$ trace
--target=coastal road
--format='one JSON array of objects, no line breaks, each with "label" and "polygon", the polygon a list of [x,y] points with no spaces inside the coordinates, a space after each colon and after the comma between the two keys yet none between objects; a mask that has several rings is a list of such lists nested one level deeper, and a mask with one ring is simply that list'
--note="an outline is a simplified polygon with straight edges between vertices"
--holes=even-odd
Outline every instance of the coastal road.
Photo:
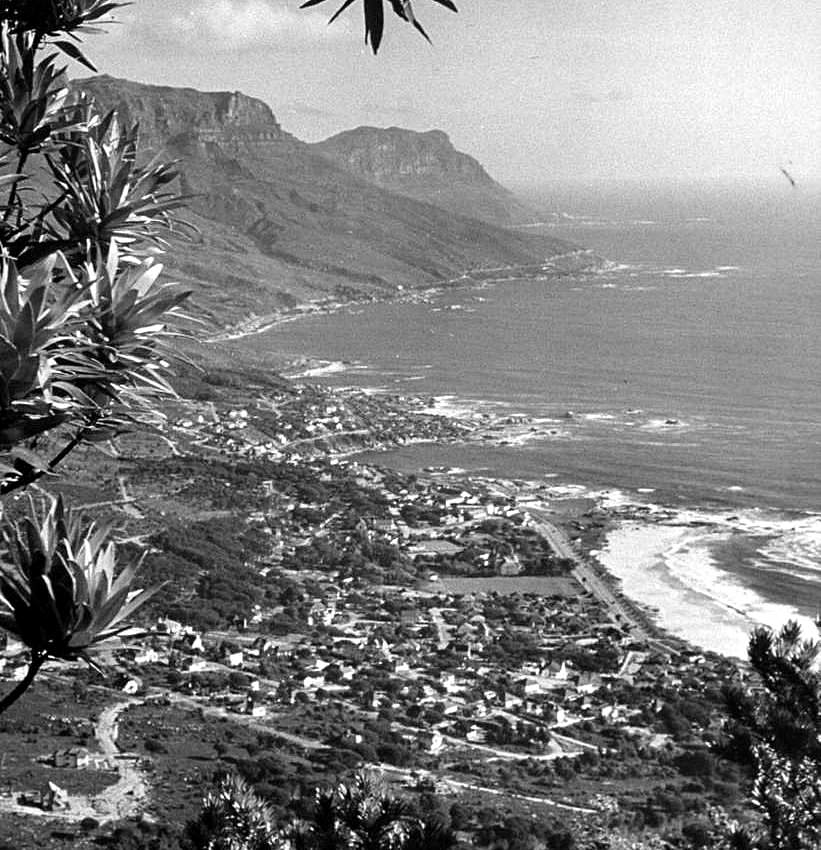
[{"label": "coastal road", "polygon": [[569,560],[574,564],[572,574],[586,590],[606,606],[618,623],[629,628],[635,638],[646,642],[652,638],[629,608],[596,573],[590,564],[583,559],[574,548],[564,532],[548,519],[545,511],[529,506],[528,511],[534,519],[533,527],[549,544],[558,557]]}]

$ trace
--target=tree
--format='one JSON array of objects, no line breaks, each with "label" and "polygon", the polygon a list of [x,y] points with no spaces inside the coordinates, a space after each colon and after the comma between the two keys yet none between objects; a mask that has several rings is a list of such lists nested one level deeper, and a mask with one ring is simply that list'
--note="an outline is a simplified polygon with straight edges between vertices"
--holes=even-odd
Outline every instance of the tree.
[{"label": "tree", "polygon": [[277,826],[271,808],[258,797],[244,781],[236,777],[226,777],[221,781],[217,790],[206,795],[198,818],[187,825],[185,844],[193,850],[448,850],[456,843],[451,831],[437,819],[419,819],[404,801],[387,793],[381,780],[369,774],[359,773],[348,783],[340,783],[335,788],[317,789],[313,810],[305,817]]},{"label": "tree", "polygon": [[[83,94],[72,94],[57,60],[61,53],[94,69],[80,48],[80,35],[123,3],[100,0],[0,0],[0,191],[6,195],[0,201],[0,496],[43,480],[80,444],[109,439],[137,422],[154,423],[162,417],[155,403],[174,393],[167,379],[169,322],[183,318],[177,309],[188,294],[158,281],[162,268],[155,258],[182,198],[167,189],[177,175],[172,165],[157,163],[142,167],[137,162],[137,127],[124,127],[113,112],[102,114]],[[14,523],[3,517],[1,532],[5,547],[0,564],[0,626],[18,636],[31,649],[30,669],[22,682],[0,702],[1,712],[24,693],[47,658],[85,659],[116,637],[130,615],[152,595],[132,591],[137,564],[129,564],[116,575],[116,553],[104,530],[71,511],[60,501],[47,496],[40,502],[30,499],[26,517]]]},{"label": "tree", "polygon": [[195,850],[275,850],[278,840],[271,810],[240,777],[224,777],[216,789],[205,796],[198,818],[187,825],[185,835],[185,844]]},{"label": "tree", "polygon": [[821,645],[816,641],[802,639],[800,626],[791,620],[777,634],[767,628],[757,628],[751,636],[748,651],[750,663],[760,679],[762,688],[752,692],[735,685],[724,689],[728,716],[725,753],[751,766],[753,775],[751,799],[762,815],[762,827],[751,835],[737,834],[738,845],[771,850],[807,850],[821,846],[821,674],[819,668]]}]

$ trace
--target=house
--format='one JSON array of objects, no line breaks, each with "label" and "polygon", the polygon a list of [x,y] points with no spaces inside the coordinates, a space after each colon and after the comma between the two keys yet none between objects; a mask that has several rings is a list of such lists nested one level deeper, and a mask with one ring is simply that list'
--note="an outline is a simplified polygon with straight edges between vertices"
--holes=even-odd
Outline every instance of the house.
[{"label": "house", "polygon": [[8,658],[19,654],[27,650],[26,646],[22,641],[15,638],[10,635],[6,635],[5,645],[3,648],[3,652]]},{"label": "house", "polygon": [[602,683],[601,676],[595,673],[589,672],[583,672],[579,675],[576,687],[577,691],[583,694],[592,694],[601,687]]},{"label": "house", "polygon": [[245,709],[245,713],[254,718],[263,718],[267,716],[267,708],[264,704],[256,703],[252,696],[249,695],[246,701]]},{"label": "house", "polygon": [[500,576],[517,576],[522,570],[522,566],[518,559],[508,557],[504,559],[497,569]]},{"label": "house", "polygon": [[71,748],[56,750],[52,755],[51,760],[55,768],[64,768],[81,769],[90,766],[90,759],[88,751],[80,747],[71,747]]},{"label": "house", "polygon": [[444,748],[445,740],[442,734],[437,730],[422,730],[418,735],[417,739],[422,747],[430,754],[435,755],[441,753]]},{"label": "house", "polygon": [[235,650],[237,651],[228,652],[225,659],[225,663],[230,667],[242,667],[244,662],[244,655],[242,650]]},{"label": "house", "polygon": [[467,741],[473,743],[485,743],[487,737],[486,730],[476,724],[472,724],[465,736]]},{"label": "house", "polygon": [[38,791],[23,792],[18,799],[18,804],[40,808],[44,811],[51,811],[55,809],[69,809],[70,805],[67,792],[59,786],[50,781]]},{"label": "house", "polygon": [[157,663],[159,660],[159,654],[155,648],[148,647],[138,652],[134,657],[134,662],[138,664],[148,664]]},{"label": "house", "polygon": [[511,710],[516,708],[520,708],[523,704],[523,700],[522,698],[510,693],[505,693],[504,698],[504,708],[507,710]]},{"label": "house", "polygon": [[456,677],[454,673],[446,671],[440,671],[440,682],[445,687],[446,691],[450,692],[456,689]]},{"label": "house", "polygon": [[141,680],[132,676],[125,683],[121,689],[123,693],[130,695],[135,695],[142,689],[143,685]]},{"label": "house", "polygon": [[565,661],[561,661],[560,663],[556,662],[552,662],[549,666],[549,673],[553,678],[566,681],[569,677],[569,672]]},{"label": "house", "polygon": [[277,645],[270,638],[263,636],[259,636],[254,641],[252,645],[253,649],[255,649],[260,656],[272,652],[276,653],[277,649]]},{"label": "house", "polygon": [[157,631],[164,632],[175,637],[184,633],[184,627],[182,623],[167,617],[158,618],[157,625]]},{"label": "house", "polygon": [[190,633],[185,636],[184,641],[185,644],[191,652],[204,652],[204,646],[202,636],[197,633]]},{"label": "house", "polygon": [[12,666],[10,664],[6,672],[9,677],[14,681],[21,681],[26,678],[29,671],[29,664],[19,664]]}]

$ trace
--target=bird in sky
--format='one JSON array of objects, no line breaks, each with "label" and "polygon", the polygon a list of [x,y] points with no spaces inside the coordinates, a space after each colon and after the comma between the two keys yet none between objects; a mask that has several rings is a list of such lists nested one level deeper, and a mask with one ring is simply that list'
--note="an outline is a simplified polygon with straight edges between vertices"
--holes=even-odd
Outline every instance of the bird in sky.
[{"label": "bird in sky", "polygon": [[784,166],[779,166],[780,170],[790,183],[793,188],[797,188],[797,183],[790,173],[789,173]]}]

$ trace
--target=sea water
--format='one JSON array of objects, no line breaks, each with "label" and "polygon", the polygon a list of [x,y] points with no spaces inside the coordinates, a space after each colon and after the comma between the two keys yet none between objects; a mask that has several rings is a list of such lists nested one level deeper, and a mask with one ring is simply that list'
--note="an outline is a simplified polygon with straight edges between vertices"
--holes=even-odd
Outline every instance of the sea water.
[{"label": "sea water", "polygon": [[[409,470],[438,465],[588,488],[618,502],[651,506],[651,522],[626,522],[612,533],[598,557],[623,580],[626,591],[659,608],[662,623],[710,647],[741,655],[750,623],[778,624],[789,616],[813,617],[821,597],[821,230],[821,192],[774,181],[763,185],[552,185],[531,192],[531,201],[546,213],[531,227],[590,248],[606,261],[596,273],[482,284],[471,288],[444,289],[420,303],[383,303],[293,322],[245,343],[288,355],[317,357],[329,366],[321,379],[332,385],[350,385],[435,397],[440,408],[492,411],[496,415],[526,414],[539,420],[538,430],[504,447],[415,445],[379,455],[378,462]],[[731,640],[718,626],[732,622],[737,626]]]}]

